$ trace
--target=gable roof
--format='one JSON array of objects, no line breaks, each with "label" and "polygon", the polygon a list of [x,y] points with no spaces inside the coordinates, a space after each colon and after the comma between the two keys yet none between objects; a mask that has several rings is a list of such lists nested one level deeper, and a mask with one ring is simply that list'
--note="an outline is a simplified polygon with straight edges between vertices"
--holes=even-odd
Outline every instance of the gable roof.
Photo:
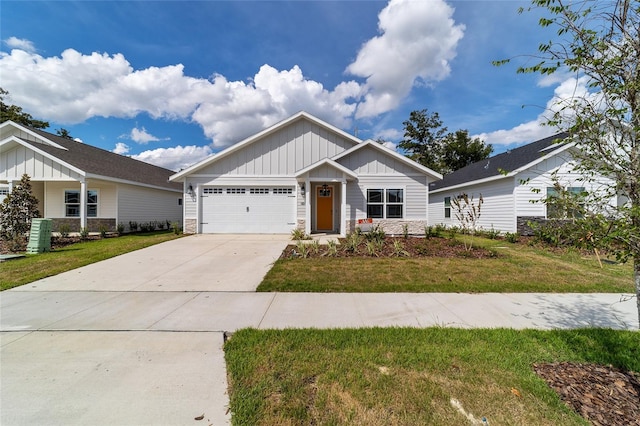
[{"label": "gable roof", "polygon": [[430,191],[434,192],[455,187],[496,179],[512,176],[553,155],[570,148],[573,144],[569,143],[557,142],[564,139],[569,135],[566,133],[561,133],[533,142],[472,164],[444,176],[442,180],[430,184]]},{"label": "gable roof", "polygon": [[114,181],[127,182],[144,186],[155,187],[172,190],[181,191],[182,186],[173,182],[169,182],[169,178],[174,172],[170,170],[115,153],[87,144],[48,133],[41,130],[19,125],[12,122],[8,122],[16,127],[43,140],[39,141],[30,140],[26,138],[13,136],[13,140],[18,140],[21,144],[41,153],[55,161],[61,162],[88,178],[96,178]]},{"label": "gable roof", "polygon": [[355,145],[363,142],[356,137],[330,124],[325,122],[314,116],[304,111],[300,111],[292,116],[273,125],[217,153],[212,155],[197,163],[177,173],[169,178],[173,181],[179,181],[188,175],[213,163],[218,161],[243,148],[299,120],[305,119],[327,130],[338,134],[346,139],[352,141]]},{"label": "gable roof", "polygon": [[298,177],[302,176],[305,174],[325,165],[334,168],[347,176],[352,179],[357,179],[357,174],[353,171],[345,167],[331,159],[326,158],[316,163],[309,166],[296,172],[295,176]]},{"label": "gable roof", "polygon": [[442,179],[442,175],[414,161],[409,158],[374,141],[369,139],[349,149],[340,153],[332,158],[332,160],[336,161],[366,147],[369,147],[402,162],[412,168],[424,174],[436,179]]}]

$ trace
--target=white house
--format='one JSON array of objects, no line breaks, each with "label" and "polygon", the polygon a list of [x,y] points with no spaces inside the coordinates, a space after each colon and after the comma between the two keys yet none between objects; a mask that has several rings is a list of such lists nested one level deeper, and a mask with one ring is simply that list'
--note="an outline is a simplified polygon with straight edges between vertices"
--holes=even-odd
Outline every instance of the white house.
[{"label": "white house", "polygon": [[[482,161],[470,165],[445,176],[442,180],[431,184],[430,191],[429,223],[450,226],[459,226],[451,200],[463,193],[474,197],[475,203],[482,194],[483,202],[478,226],[486,230],[494,229],[503,232],[529,233],[527,222],[549,219],[552,215],[541,200],[552,194],[554,174],[562,186],[571,191],[592,193],[600,191],[612,183],[609,179],[601,177],[593,181],[586,181],[583,176],[575,171],[574,144],[561,142],[566,135],[558,134],[508,151]],[[616,206],[618,202],[617,196],[609,200],[609,205]]]},{"label": "white house", "polygon": [[7,121],[0,124],[0,200],[4,198],[25,173],[30,177],[34,195],[39,201],[39,211],[43,217],[53,219],[53,230],[57,231],[62,223],[67,224],[72,232],[84,228],[92,232],[104,227],[113,231],[120,222],[127,228],[130,220],[140,223],[154,221],[182,222],[182,186],[169,181],[172,171],[62,137]]},{"label": "white house", "polygon": [[182,183],[185,196],[184,209],[184,230],[190,233],[289,233],[298,227],[308,233],[330,233],[344,235],[363,221],[369,220],[383,227],[387,233],[401,233],[405,224],[414,233],[422,233],[428,217],[428,196],[430,183],[441,178],[439,174],[373,141],[364,141],[304,112],[300,112],[172,176],[170,180]]}]

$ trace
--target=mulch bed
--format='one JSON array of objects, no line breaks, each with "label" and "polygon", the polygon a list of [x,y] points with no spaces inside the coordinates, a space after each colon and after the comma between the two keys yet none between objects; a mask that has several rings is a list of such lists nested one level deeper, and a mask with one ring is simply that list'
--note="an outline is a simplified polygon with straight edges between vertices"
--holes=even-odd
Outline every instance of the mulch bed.
[{"label": "mulch bed", "polygon": [[[82,241],[80,237],[52,237],[51,242],[51,250],[59,249],[78,242]],[[21,250],[13,251],[11,249],[14,245],[4,241],[0,239],[0,254],[8,254],[18,252],[23,252],[26,250],[27,242],[26,238]],[[90,235],[85,238],[85,241],[92,240],[96,240],[102,238],[97,235]]]},{"label": "mulch bed", "polygon": [[498,257],[495,251],[476,247],[466,248],[463,242],[458,240],[438,237],[427,238],[409,237],[385,237],[384,242],[376,247],[372,253],[367,246],[368,241],[364,236],[356,251],[350,249],[346,239],[341,239],[336,253],[330,254],[327,245],[321,245],[314,251],[312,241],[303,240],[299,243],[308,245],[308,253],[296,244],[291,244],[287,246],[281,255],[282,259],[303,257],[314,258],[329,256],[336,257],[423,257],[427,256],[449,258],[473,258],[477,259]]},{"label": "mulch bed", "polygon": [[535,364],[534,369],[559,395],[564,402],[582,416],[596,426],[613,425],[618,426],[640,426],[640,374],[633,372],[626,372],[608,366],[562,362],[563,363]]}]

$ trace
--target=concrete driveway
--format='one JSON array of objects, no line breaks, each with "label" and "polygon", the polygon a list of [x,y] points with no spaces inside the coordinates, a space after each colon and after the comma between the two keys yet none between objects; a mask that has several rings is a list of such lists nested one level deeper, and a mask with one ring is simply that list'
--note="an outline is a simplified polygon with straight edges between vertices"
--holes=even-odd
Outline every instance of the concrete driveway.
[{"label": "concrete driveway", "polygon": [[289,240],[288,236],[260,235],[194,235],[133,252],[0,293],[0,425],[223,425],[229,423],[227,385],[223,349],[223,331],[258,321],[269,303],[269,294],[258,297],[254,303],[236,298],[243,294],[251,295]]},{"label": "concrete driveway", "polygon": [[96,263],[48,278],[20,287],[20,291],[32,290],[61,291],[145,291],[150,292],[167,291],[171,292],[188,291],[254,291],[272,264],[279,256],[284,248],[291,240],[288,235],[192,235]]}]

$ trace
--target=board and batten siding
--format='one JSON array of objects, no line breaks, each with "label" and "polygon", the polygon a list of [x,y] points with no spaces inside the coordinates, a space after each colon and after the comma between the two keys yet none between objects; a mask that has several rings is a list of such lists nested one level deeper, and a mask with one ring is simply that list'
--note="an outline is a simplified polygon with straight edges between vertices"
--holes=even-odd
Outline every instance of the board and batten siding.
[{"label": "board and batten siding", "polygon": [[182,223],[182,207],[177,201],[184,196],[178,192],[170,192],[124,184],[118,185],[117,198],[118,212],[117,221],[128,226],[128,221],[134,221],[140,223],[149,222],[154,220],[175,222]]},{"label": "board and batten siding", "polygon": [[496,181],[454,189],[450,191],[446,190],[430,193],[429,220],[430,225],[442,224],[446,226],[461,226],[455,215],[455,208],[451,205],[451,218],[445,218],[444,208],[444,198],[448,196],[452,199],[465,192],[469,197],[473,196],[473,202],[476,206],[481,193],[483,200],[478,227],[485,230],[498,230],[502,232],[516,232],[516,222],[514,210],[513,178],[505,178]]},{"label": "board and batten siding", "polygon": [[250,175],[254,176],[267,175],[281,176],[290,175],[323,159],[332,157],[354,146],[354,142],[327,130],[323,127],[312,123],[306,120],[301,120],[290,124],[290,125],[251,143],[206,167],[198,171],[197,175]]},{"label": "board and batten siding", "polygon": [[23,174],[27,174],[32,180],[65,181],[77,181],[81,179],[81,175],[74,171],[36,152],[21,145],[17,145],[16,147],[0,154],[0,179],[5,180],[19,180]]}]

